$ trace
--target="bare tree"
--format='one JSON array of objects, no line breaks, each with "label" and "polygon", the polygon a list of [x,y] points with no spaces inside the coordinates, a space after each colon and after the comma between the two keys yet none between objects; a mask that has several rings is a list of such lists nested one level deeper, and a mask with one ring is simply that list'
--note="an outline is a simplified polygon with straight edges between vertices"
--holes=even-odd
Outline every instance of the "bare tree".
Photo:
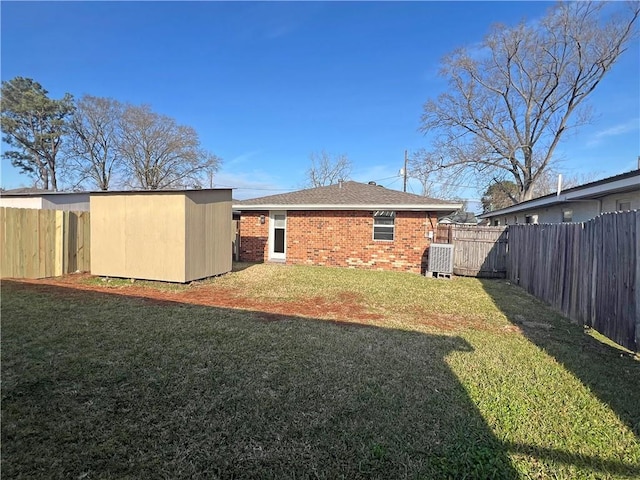
[{"label": "bare tree", "polygon": [[408,166],[408,177],[419,180],[421,187],[421,194],[426,197],[454,199],[461,196],[461,192],[466,187],[460,183],[465,177],[456,177],[451,171],[439,168],[439,157],[434,153],[421,149],[412,153],[409,159]]},{"label": "bare tree", "polygon": [[441,73],[449,82],[448,92],[424,104],[422,132],[435,134],[441,167],[459,169],[456,175],[502,177],[501,171],[517,184],[519,201],[530,199],[534,195],[536,183],[552,163],[554,152],[564,134],[589,120],[589,112],[584,102],[623,52],[636,34],[636,23],[640,9],[640,2],[630,2],[628,11],[614,6],[615,12],[603,20],[606,4],[599,2],[568,2],[555,5],[541,21],[534,23],[522,23],[515,27],[495,26],[477,50],[460,49],[444,58]]},{"label": "bare tree", "polygon": [[602,176],[595,172],[587,172],[572,174],[564,174],[553,169],[548,169],[539,178],[534,188],[533,198],[544,196],[556,192],[558,187],[558,176],[562,174],[561,189],[564,190],[588,183],[596,180]]},{"label": "bare tree", "polygon": [[69,154],[78,176],[78,184],[88,180],[96,187],[101,190],[108,190],[116,173],[122,169],[123,164],[119,148],[121,119],[124,107],[116,100],[86,95],[76,102],[76,109],[70,123],[70,131]]},{"label": "bare tree", "polygon": [[348,180],[352,169],[351,162],[346,155],[332,156],[323,150],[319,153],[313,153],[310,155],[311,165],[306,172],[306,186],[313,187],[325,186],[334,184],[341,180]]},{"label": "bare tree", "polygon": [[122,115],[119,151],[122,156],[129,175],[128,186],[152,190],[201,185],[203,174],[217,170],[221,159],[202,148],[197,132],[191,127],[178,125],[174,119],[154,112],[147,106],[129,106],[125,107]]}]

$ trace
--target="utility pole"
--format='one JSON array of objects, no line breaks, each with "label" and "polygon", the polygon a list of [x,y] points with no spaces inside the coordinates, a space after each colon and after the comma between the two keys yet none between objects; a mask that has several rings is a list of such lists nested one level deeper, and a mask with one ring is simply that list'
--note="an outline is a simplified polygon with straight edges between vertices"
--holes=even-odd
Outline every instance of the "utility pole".
[{"label": "utility pole", "polygon": [[407,150],[405,150],[404,155],[404,169],[403,167],[404,185],[403,190],[406,194],[407,188],[407,165],[408,161],[407,154]]}]

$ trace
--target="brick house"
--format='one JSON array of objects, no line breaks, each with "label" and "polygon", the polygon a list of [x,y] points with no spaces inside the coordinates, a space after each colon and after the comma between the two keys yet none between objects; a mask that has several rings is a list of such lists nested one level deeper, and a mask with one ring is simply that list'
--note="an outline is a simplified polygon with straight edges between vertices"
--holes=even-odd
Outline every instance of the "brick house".
[{"label": "brick house", "polygon": [[240,260],[252,262],[270,261],[291,264],[319,265],[402,271],[423,272],[426,264],[426,252],[440,216],[449,214],[462,207],[461,204],[396,191],[372,184],[345,181],[334,185],[234,202],[233,209],[240,211]]}]

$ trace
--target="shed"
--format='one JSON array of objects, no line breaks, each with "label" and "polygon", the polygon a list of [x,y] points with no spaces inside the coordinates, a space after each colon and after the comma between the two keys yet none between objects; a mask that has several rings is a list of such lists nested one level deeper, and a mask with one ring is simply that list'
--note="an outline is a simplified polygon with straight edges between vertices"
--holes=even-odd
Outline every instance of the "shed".
[{"label": "shed", "polygon": [[231,226],[232,210],[231,189],[95,192],[90,196],[91,220],[91,271],[93,275],[175,282],[183,283],[229,272],[232,266],[232,237]]}]

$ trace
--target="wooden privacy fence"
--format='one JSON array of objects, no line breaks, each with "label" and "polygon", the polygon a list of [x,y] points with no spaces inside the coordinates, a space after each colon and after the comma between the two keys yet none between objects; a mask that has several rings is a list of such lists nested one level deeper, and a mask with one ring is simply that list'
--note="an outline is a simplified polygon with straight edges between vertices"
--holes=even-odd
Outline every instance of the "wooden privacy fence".
[{"label": "wooden privacy fence", "polygon": [[491,278],[505,278],[507,268],[508,236],[507,227],[490,227],[447,225],[439,225],[436,234],[436,243],[449,243],[454,245],[454,254],[453,273],[457,275]]},{"label": "wooden privacy fence", "polygon": [[604,214],[585,223],[568,224],[518,225],[509,226],[508,278],[535,296],[547,302],[571,319],[591,327],[621,345],[637,352],[640,346],[640,211]]},{"label": "wooden privacy fence", "polygon": [[18,278],[42,278],[56,276],[77,271],[90,271],[90,212],[73,212],[65,211],[9,208],[1,207],[0,212],[0,231],[1,253],[0,276]]}]

